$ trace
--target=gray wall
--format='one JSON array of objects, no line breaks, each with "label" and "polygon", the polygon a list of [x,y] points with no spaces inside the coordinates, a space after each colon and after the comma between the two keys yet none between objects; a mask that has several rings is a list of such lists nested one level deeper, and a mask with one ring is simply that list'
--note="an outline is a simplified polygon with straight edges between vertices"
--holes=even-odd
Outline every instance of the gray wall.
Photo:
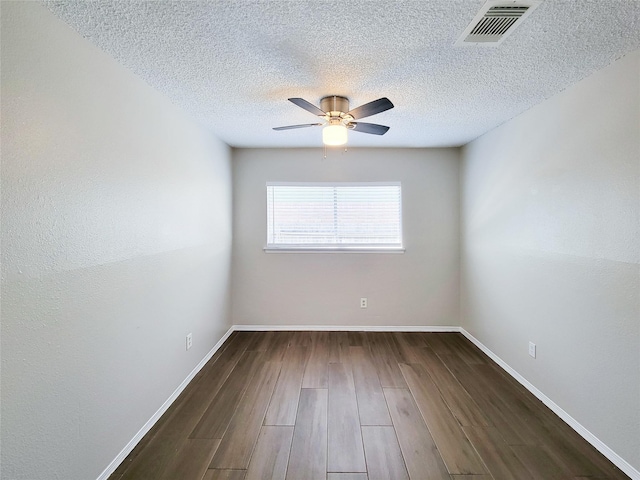
[{"label": "gray wall", "polygon": [[[397,326],[459,325],[459,151],[455,149],[356,149],[345,152],[330,149],[325,160],[321,149],[238,149],[233,152],[234,212],[234,231],[232,315],[234,324],[273,325]],[[266,233],[266,181],[402,181],[404,254],[337,253],[265,253]],[[360,309],[360,297],[368,297],[368,309]]]},{"label": "gray wall", "polygon": [[[472,334],[630,464],[640,471],[640,235],[639,231],[640,91],[640,52],[634,52],[466,146],[463,151],[462,186],[462,267],[462,325]],[[537,344],[538,359],[529,358],[527,348],[529,340]]]},{"label": "gray wall", "polygon": [[[230,149],[178,111],[168,100],[75,33],[36,2],[2,2],[2,94],[2,386],[2,437],[1,478],[83,480],[96,478],[151,417],[228,329],[231,232],[231,182]],[[193,348],[185,351],[185,334],[193,332]]]}]

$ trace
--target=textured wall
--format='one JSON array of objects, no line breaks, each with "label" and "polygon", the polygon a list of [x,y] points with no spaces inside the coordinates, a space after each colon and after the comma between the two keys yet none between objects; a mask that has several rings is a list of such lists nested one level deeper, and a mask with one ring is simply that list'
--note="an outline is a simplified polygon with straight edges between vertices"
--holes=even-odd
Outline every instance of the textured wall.
[{"label": "textured wall", "polygon": [[[234,324],[355,325],[459,325],[459,273],[459,198],[458,193],[459,153],[457,149],[353,149],[344,154],[340,151],[330,150],[327,159],[323,159],[322,149],[236,149],[233,155],[234,201],[233,298],[232,316]],[[358,253],[266,253],[262,250],[266,242],[266,181],[402,181],[404,254]],[[360,297],[368,297],[368,309],[360,309]]]},{"label": "textured wall", "polygon": [[[466,146],[463,151],[462,187],[463,201],[462,269],[463,273],[462,322],[464,327],[619,455],[640,471],[640,235],[639,231],[640,155],[640,52],[634,52]],[[534,360],[527,353],[528,340],[537,344],[538,358]]]},{"label": "textured wall", "polygon": [[[231,238],[231,173],[229,149],[189,119],[152,88],[84,40],[36,2],[2,2],[2,57],[2,439],[1,478],[81,480],[96,478],[163,403],[228,329],[228,297]],[[193,349],[185,351],[185,334],[193,332]]]}]

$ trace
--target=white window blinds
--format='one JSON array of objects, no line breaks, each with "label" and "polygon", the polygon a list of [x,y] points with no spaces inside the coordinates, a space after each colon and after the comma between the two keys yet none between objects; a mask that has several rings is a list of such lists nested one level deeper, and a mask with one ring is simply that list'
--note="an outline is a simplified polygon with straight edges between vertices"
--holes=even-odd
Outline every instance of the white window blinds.
[{"label": "white window blinds", "polygon": [[267,248],[287,247],[292,248],[367,248],[402,248],[401,209],[401,186],[399,182],[386,183],[267,183]]}]

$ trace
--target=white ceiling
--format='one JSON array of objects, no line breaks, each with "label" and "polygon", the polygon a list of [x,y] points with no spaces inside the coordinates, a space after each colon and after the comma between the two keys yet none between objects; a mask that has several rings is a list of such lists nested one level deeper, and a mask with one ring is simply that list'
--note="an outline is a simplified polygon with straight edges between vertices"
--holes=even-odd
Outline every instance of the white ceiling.
[{"label": "white ceiling", "polygon": [[424,147],[463,145],[640,46],[640,0],[546,0],[498,47],[454,47],[454,43],[482,6],[485,0],[326,0],[86,1],[45,1],[46,6],[78,32],[206,124],[222,141],[237,147],[321,146],[321,128],[275,131],[271,127],[316,122],[315,116],[287,101],[287,97],[302,97],[318,106],[321,96],[342,95],[350,99],[352,108],[386,95],[396,107],[364,121],[391,126],[385,137],[350,132],[349,146]]}]

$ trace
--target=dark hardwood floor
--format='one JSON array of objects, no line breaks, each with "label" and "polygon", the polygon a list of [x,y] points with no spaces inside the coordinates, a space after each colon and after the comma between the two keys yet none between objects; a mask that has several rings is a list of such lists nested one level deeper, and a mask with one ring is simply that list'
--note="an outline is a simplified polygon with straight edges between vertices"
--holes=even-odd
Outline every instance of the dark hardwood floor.
[{"label": "dark hardwood floor", "polygon": [[266,479],[378,480],[409,479],[488,480],[623,479],[627,477],[546,407],[459,333],[309,332],[235,332],[113,474],[110,480],[233,480]]}]

